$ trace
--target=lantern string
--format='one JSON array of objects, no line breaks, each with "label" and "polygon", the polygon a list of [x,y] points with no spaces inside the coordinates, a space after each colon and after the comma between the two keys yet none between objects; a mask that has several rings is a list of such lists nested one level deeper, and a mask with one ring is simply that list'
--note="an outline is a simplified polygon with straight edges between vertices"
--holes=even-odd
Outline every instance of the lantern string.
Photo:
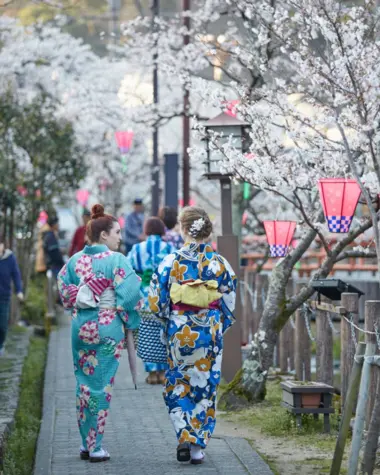
[{"label": "lantern string", "polygon": [[[257,306],[256,301],[255,294],[249,286],[248,283],[242,280],[240,280],[239,283],[244,286],[247,290],[249,294],[251,299],[252,309],[254,310],[258,309],[256,308]],[[242,300],[245,304],[245,297],[243,298],[242,296]],[[240,292],[242,292],[242,287],[240,287]]]}]

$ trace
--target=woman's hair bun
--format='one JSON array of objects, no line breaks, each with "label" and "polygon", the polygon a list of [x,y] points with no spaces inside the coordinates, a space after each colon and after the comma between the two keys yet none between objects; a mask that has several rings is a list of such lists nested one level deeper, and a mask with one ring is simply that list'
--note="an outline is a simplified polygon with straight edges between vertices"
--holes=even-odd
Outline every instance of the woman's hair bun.
[{"label": "woman's hair bun", "polygon": [[105,216],[104,210],[104,206],[100,204],[96,204],[92,207],[91,212],[91,219],[95,219],[100,218]]}]

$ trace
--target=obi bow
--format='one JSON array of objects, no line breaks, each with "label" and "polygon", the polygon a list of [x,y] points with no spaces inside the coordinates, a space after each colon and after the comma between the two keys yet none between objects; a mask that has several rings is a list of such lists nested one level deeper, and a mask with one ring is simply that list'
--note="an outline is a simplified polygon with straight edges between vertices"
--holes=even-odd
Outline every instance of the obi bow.
[{"label": "obi bow", "polygon": [[101,277],[97,278],[94,273],[90,273],[81,281],[78,287],[78,291],[76,297],[76,306],[83,309],[88,308],[95,308],[99,305],[100,296],[106,289],[112,285],[112,280]]},{"label": "obi bow", "polygon": [[180,284],[174,283],[171,285],[170,294],[171,301],[175,304],[179,303],[200,308],[209,308],[210,304],[220,299],[223,295],[218,290],[218,282],[215,280],[203,281],[197,278],[197,280],[190,282]]}]

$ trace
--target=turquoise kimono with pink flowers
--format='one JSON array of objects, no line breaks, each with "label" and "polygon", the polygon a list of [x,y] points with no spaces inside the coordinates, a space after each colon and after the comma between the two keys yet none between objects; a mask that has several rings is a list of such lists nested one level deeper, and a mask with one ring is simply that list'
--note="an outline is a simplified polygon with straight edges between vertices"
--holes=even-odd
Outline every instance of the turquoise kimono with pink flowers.
[{"label": "turquoise kimono with pink flowers", "polygon": [[135,308],[140,300],[140,280],[132,269],[125,256],[120,253],[110,251],[106,245],[85,246],[84,250],[74,255],[58,274],[58,288],[64,306],[72,311],[72,350],[76,384],[76,398],[77,419],[82,441],[83,447],[91,453],[100,449],[106,421],[109,409],[115,377],[124,343],[125,330],[138,328],[140,321],[139,315]]}]

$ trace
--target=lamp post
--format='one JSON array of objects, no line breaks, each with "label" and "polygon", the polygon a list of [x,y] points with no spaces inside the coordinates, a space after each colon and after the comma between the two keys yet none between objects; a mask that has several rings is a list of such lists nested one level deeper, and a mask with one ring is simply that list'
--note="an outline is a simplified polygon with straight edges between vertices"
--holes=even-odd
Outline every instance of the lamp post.
[{"label": "lamp post", "polygon": [[[235,140],[235,147],[242,150],[243,154],[249,147],[248,123],[242,121],[236,117],[223,112],[205,123],[206,132],[206,162],[205,160],[206,171],[204,175],[209,179],[219,180],[221,187],[221,202],[222,236],[218,236],[217,241],[218,249],[223,256],[229,261],[239,280],[240,272],[240,264],[239,241],[237,236],[233,234],[232,217],[232,205],[231,174],[223,174],[220,170],[220,162],[224,159],[220,150],[221,146],[228,141],[231,135]],[[240,293],[237,292],[235,314],[236,322],[226,334],[224,348],[224,356],[222,366],[222,374],[228,383],[233,379],[242,364],[241,345],[241,317],[242,311],[240,297]],[[210,147],[210,132],[222,133],[223,135],[217,139],[216,147]]]}]

